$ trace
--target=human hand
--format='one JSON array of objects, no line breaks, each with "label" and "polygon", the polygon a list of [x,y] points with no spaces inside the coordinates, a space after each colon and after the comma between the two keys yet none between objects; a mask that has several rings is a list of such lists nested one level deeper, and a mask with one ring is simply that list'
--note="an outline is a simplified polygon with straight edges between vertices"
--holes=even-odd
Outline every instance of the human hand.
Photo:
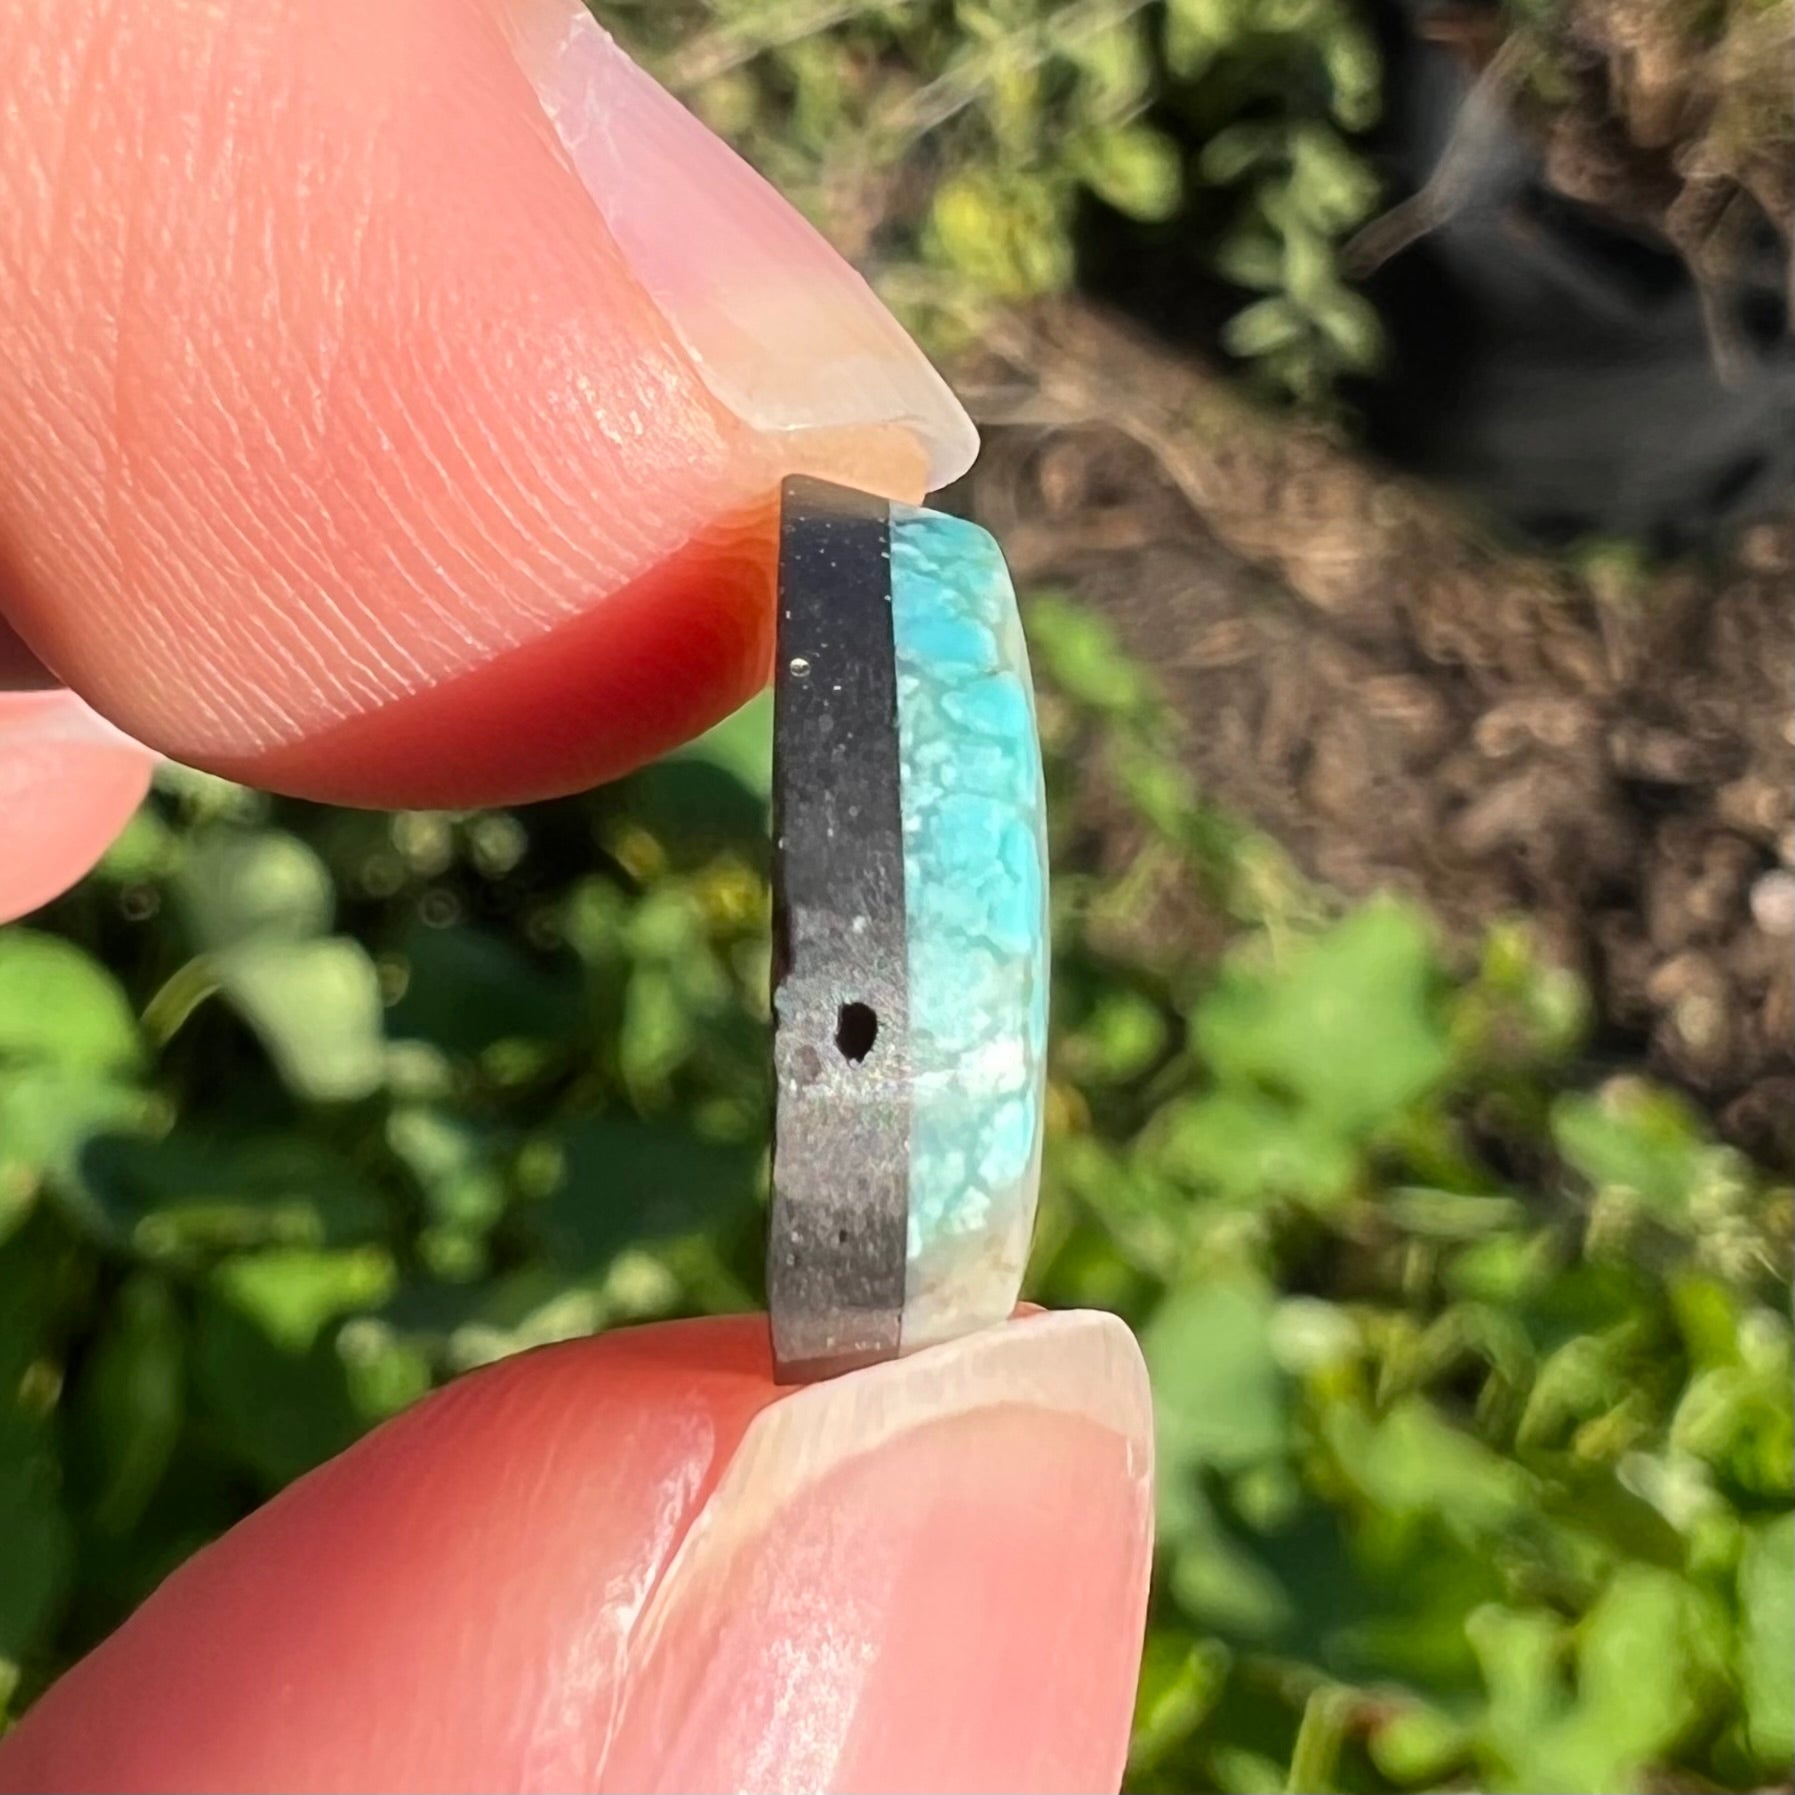
[{"label": "human hand", "polygon": [[0,1790],[901,1790],[1100,1790],[1119,1781],[1142,1626],[1149,1539],[1148,1417],[1137,1349],[1112,1318],[1064,1313],[1020,1318],[1005,1328],[793,1392],[771,1385],[761,1318],[664,1324],[537,1351],[462,1378],[302,1480],[170,1578],[125,1626],[57,1684],[0,1745]]},{"label": "human hand", "polygon": [[[463,806],[537,798],[609,778],[701,730],[761,685],[770,659],[774,495],[784,474],[811,471],[908,498],[961,472],[976,444],[964,413],[856,277],[758,181],[630,66],[567,0],[13,0],[0,27],[0,673],[0,781],[9,851],[0,860],[0,915],[31,909],[83,872],[142,796],[155,752],[295,794],[349,803]],[[178,1574],[0,1743],[0,1788],[1101,1788],[1119,1778],[1146,1592],[1150,1431],[1140,1361],[1120,1324],[1089,1316],[1039,1317],[794,1394],[770,1385],[761,1322],[733,1320],[616,1334],[511,1360],[424,1402],[281,1497]]]}]

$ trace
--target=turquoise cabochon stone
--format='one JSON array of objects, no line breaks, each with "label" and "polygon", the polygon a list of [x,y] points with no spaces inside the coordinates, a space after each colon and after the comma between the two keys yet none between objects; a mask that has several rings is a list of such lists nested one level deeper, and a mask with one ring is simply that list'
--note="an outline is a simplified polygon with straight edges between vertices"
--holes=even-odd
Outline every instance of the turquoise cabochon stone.
[{"label": "turquoise cabochon stone", "polygon": [[1039,1187],[1048,1004],[1047,860],[1043,779],[1028,659],[1011,578],[994,538],[969,521],[895,504],[890,512],[891,592],[896,666],[912,1098],[908,1247],[901,1345],[908,1351],[1003,1319],[1015,1304],[1030,1244]]}]

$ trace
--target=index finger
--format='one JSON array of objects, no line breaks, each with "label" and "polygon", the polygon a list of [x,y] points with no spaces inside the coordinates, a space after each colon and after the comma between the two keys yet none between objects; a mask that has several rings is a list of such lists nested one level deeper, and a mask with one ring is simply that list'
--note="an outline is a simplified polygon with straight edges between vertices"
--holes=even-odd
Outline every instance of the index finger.
[{"label": "index finger", "polygon": [[704,728],[757,689],[770,657],[773,496],[784,473],[813,470],[905,497],[961,472],[976,441],[962,410],[864,285],[761,180],[635,68],[572,0],[218,0],[25,0],[0,25],[0,410],[0,608],[36,655],[101,713],[143,743],[197,765],[301,795],[355,803],[457,805],[545,796],[611,776]]}]

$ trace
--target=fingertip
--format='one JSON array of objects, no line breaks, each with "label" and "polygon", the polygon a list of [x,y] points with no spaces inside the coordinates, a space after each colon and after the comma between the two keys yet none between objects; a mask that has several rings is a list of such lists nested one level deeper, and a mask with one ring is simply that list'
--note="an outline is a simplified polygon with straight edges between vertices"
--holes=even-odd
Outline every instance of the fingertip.
[{"label": "fingertip", "polygon": [[523,1356],[461,1380],[303,1480],[173,1576],[129,1623],[52,1689],[0,1746],[0,1789],[725,1787],[1093,1789],[1117,1784],[1127,1734],[1150,1554],[1150,1419],[1140,1358],[1124,1328],[1106,1316],[1039,1316],[799,1392],[772,1385],[764,1317],[631,1330]]},{"label": "fingertip", "polygon": [[4,833],[4,851],[0,853],[0,924],[29,913],[61,894],[91,870],[146,796],[157,757],[109,726],[72,693],[62,690],[0,692],[0,827]]},{"label": "fingertip", "polygon": [[123,1626],[55,1685],[0,1744],[0,1790],[424,1790],[596,1786],[640,1608],[753,1415],[778,1395],[769,1379],[764,1322],[722,1320],[619,1333],[509,1359],[456,1381],[305,1477],[175,1572]]},{"label": "fingertip", "polygon": [[773,187],[625,54],[579,0],[490,0],[556,134],[638,281],[675,332],[706,388],[751,429],[777,438],[900,427],[924,452],[926,488],[942,487],[964,474],[978,450],[977,430],[949,387],[860,276]]},{"label": "fingertip", "polygon": [[811,1386],[758,1414],[646,1612],[605,1776],[607,1788],[774,1787],[945,1790],[1092,1790],[1119,1785],[1133,1705],[1151,1554],[1151,1416],[1144,1369],[1131,1335],[1111,1316],[1038,1314],[892,1363]]},{"label": "fingertip", "polygon": [[[0,225],[0,406],[15,425],[0,441],[0,603],[32,650],[128,733],[182,761],[308,797],[392,805],[527,801],[612,776],[723,717],[766,677],[773,605],[771,506],[783,474],[814,471],[906,499],[965,463],[974,443],[966,414],[863,282],[771,189],[625,58],[574,0],[287,0],[174,9],[145,0],[27,8],[11,62],[43,78],[0,88],[0,182],[24,196]],[[142,179],[143,168],[194,170],[186,185]],[[42,142],[65,145],[50,179],[35,164]]]},{"label": "fingertip", "polygon": [[648,571],[542,635],[464,672],[302,737],[241,756],[214,756],[208,769],[240,782],[327,802],[395,807],[487,805],[556,797],[619,777],[698,735],[739,708],[763,686],[770,671],[774,621],[776,506],[771,501],[722,519]]}]

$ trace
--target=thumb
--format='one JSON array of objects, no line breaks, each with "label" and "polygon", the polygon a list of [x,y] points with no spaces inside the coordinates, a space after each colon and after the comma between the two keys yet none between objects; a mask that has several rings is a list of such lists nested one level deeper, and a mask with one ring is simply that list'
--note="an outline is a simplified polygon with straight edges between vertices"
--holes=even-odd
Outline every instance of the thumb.
[{"label": "thumb", "polygon": [[763,1318],[631,1330],[523,1356],[454,1384],[303,1480],[172,1577],[132,1620],[46,1695],[0,1747],[0,1790],[717,1789],[1095,1790],[1119,1783],[1141,1638],[1150,1542],[1150,1435],[1144,1371],[1131,1337],[1113,1317],[1069,1313],[1035,1317],[792,1393],[770,1384]]},{"label": "thumb", "polygon": [[946,388],[861,282],[767,186],[632,64],[571,0],[12,0],[0,21],[0,534],[0,612],[53,674],[147,748],[276,789],[352,803],[462,805],[549,795],[618,773],[725,715],[765,678],[771,637],[772,499],[785,472],[815,470],[912,497],[964,469],[975,437]]}]

